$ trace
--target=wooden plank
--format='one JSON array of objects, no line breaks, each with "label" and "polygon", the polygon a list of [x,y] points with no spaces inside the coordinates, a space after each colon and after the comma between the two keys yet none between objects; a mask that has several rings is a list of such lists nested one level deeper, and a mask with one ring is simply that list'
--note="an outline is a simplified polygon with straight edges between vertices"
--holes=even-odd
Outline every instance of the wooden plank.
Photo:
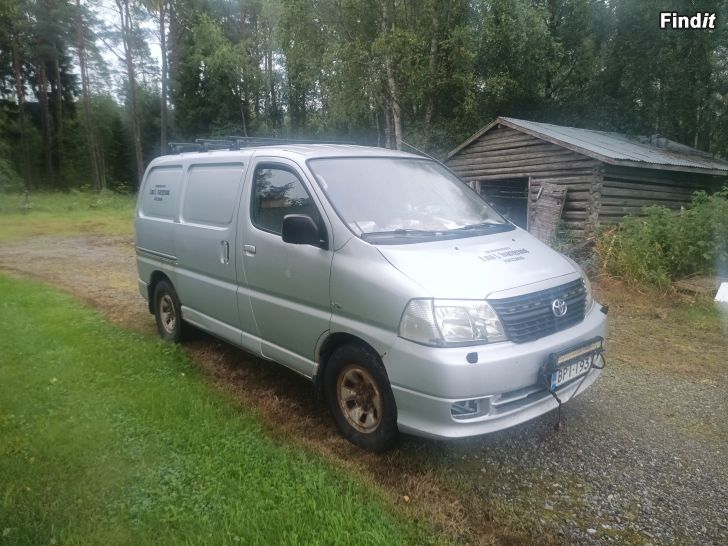
[{"label": "wooden plank", "polygon": [[574,169],[550,171],[545,171],[541,173],[533,173],[531,172],[518,175],[488,174],[477,173],[473,175],[463,175],[454,170],[456,174],[465,180],[481,181],[494,180],[502,178],[508,178],[522,176],[532,176],[536,182],[541,177],[553,177],[557,176],[561,177],[578,176],[584,176],[593,172],[591,168],[581,169]]},{"label": "wooden plank", "polygon": [[459,152],[459,153],[449,158],[451,160],[467,150],[472,152],[490,151],[508,149],[516,149],[522,147],[534,146],[542,143],[541,141],[535,140],[510,140],[506,141],[497,141],[486,143],[475,143]]},{"label": "wooden plank", "polygon": [[669,171],[661,171],[646,169],[621,168],[612,166],[607,166],[605,173],[605,180],[611,180],[621,182],[643,182],[670,185],[674,185],[696,187],[709,187],[715,182],[715,177],[694,173],[689,173]]},{"label": "wooden plank", "polygon": [[662,201],[658,202],[653,199],[632,199],[608,197],[610,198],[602,198],[602,207],[607,206],[648,206],[657,204],[671,207],[674,206],[680,207],[682,202],[676,201]]},{"label": "wooden plank", "polygon": [[[639,214],[643,211],[644,207],[639,205],[631,206],[603,205],[600,208],[599,218],[608,217],[622,217],[628,214]],[[678,204],[665,205],[672,210],[678,210],[682,207]]]},{"label": "wooden plank", "polygon": [[507,167],[545,165],[567,161],[580,161],[579,156],[572,156],[570,152],[555,154],[550,153],[544,154],[527,154],[517,157],[494,158],[486,160],[480,158],[466,159],[460,159],[452,163],[450,167],[466,169],[477,167],[493,169]]},{"label": "wooden plank", "polygon": [[705,187],[691,182],[673,181],[663,181],[655,179],[631,180],[626,180],[609,178],[605,180],[605,185],[612,187],[627,187],[636,185],[647,186],[655,188],[684,189],[691,191],[697,191]]},{"label": "wooden plank", "polygon": [[591,191],[573,191],[568,185],[564,185],[569,191],[567,198],[569,202],[586,201],[591,201]]},{"label": "wooden plank", "polygon": [[691,193],[681,193],[654,191],[648,191],[632,189],[616,188],[606,187],[602,189],[602,196],[607,197],[642,198],[647,199],[653,199],[657,201],[665,200],[670,201],[678,201],[686,203],[690,201]]},{"label": "wooden plank", "polygon": [[589,215],[587,212],[579,211],[570,211],[565,208],[562,214],[562,218],[568,220],[586,220]]},{"label": "wooden plank", "polygon": [[512,138],[522,138],[520,139],[529,138],[533,139],[535,138],[520,131],[506,127],[498,127],[500,128],[495,128],[478,138],[476,142],[484,142]]},{"label": "wooden plank", "polygon": [[563,184],[567,183],[570,185],[578,184],[582,184],[590,186],[593,182],[593,175],[586,175],[584,176],[560,176],[556,177],[548,176],[544,176],[534,177],[534,181],[549,183],[559,184]]},{"label": "wooden plank", "polygon": [[660,192],[678,192],[690,195],[695,191],[696,188],[677,185],[673,185],[650,183],[627,182],[623,182],[611,180],[604,180],[604,188],[623,189],[629,189]]},{"label": "wooden plank", "polygon": [[474,151],[485,152],[507,148],[513,149],[537,147],[552,150],[559,150],[564,149],[549,143],[546,143],[540,140],[527,137],[519,137],[505,140],[498,139],[486,141],[478,141],[473,143],[466,149],[461,150],[458,154],[449,158],[450,159],[462,154],[467,150],[470,153]]},{"label": "wooden plank", "polygon": [[570,191],[590,191],[593,184],[587,183],[573,183],[567,178],[563,178],[556,181],[552,180],[541,180],[533,179],[533,183],[538,185],[542,182],[554,184],[562,186],[566,186]]},{"label": "wooden plank", "polygon": [[486,149],[480,149],[469,148],[449,159],[448,163],[464,157],[471,158],[477,156],[487,158],[501,156],[509,156],[529,152],[533,153],[563,151],[563,149],[547,143],[543,143],[539,141],[534,142],[519,146],[496,150]]},{"label": "wooden plank", "polygon": [[589,209],[589,201],[585,200],[579,201],[573,201],[567,193],[566,201],[564,206],[564,210],[577,211],[582,211],[587,212]]},{"label": "wooden plank", "polygon": [[504,145],[509,145],[510,147],[514,147],[530,143],[539,143],[544,142],[527,135],[520,134],[516,134],[511,136],[503,136],[485,139],[480,139],[477,141],[472,143],[468,148],[474,148],[478,149]]},{"label": "wooden plank", "polygon": [[514,162],[525,160],[555,157],[572,157],[577,160],[581,157],[569,151],[561,151],[557,152],[549,151],[531,151],[521,148],[517,150],[508,150],[510,152],[518,151],[520,153],[509,153],[508,155],[494,154],[486,156],[482,154],[475,154],[467,156],[460,155],[453,158],[448,165],[464,165],[481,164],[494,165],[499,163]]},{"label": "wooden plank", "polygon": [[502,155],[512,155],[530,151],[538,152],[539,151],[550,151],[545,149],[537,143],[525,143],[525,144],[510,146],[505,146],[493,149],[489,147],[485,148],[469,148],[454,156],[446,161],[447,164],[462,158],[488,157]]},{"label": "wooden plank", "polygon": [[567,188],[551,184],[543,184],[541,188],[539,199],[530,207],[531,215],[529,219],[529,231],[542,241],[549,242],[553,239],[557,229],[566,198],[567,192]]},{"label": "wooden plank", "polygon": [[499,175],[518,173],[523,176],[553,175],[553,172],[570,172],[570,169],[583,169],[593,166],[593,161],[586,159],[582,161],[561,162],[545,164],[516,166],[512,167],[487,168],[481,167],[482,168],[453,169],[456,173],[470,177],[478,176]]}]

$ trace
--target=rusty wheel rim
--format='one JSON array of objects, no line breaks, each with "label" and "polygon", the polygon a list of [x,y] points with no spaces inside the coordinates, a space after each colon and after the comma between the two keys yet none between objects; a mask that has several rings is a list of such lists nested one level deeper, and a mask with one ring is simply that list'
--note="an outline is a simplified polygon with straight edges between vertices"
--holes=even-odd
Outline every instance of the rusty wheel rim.
[{"label": "rusty wheel rim", "polygon": [[169,294],[164,294],[160,300],[160,317],[162,326],[167,333],[169,334],[173,333],[175,328],[177,319],[173,301]]},{"label": "rusty wheel rim", "polygon": [[348,364],[339,375],[337,382],[337,392],[339,406],[348,423],[357,430],[364,433],[370,433],[377,429],[381,421],[382,415],[382,398],[375,380],[367,370],[356,364]]}]

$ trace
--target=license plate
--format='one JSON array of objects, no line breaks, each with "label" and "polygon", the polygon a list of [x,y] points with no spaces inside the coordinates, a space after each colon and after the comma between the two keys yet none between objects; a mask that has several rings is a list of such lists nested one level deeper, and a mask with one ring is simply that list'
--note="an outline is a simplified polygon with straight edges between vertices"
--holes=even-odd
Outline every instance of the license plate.
[{"label": "license plate", "polygon": [[588,355],[570,365],[559,368],[554,371],[551,376],[551,390],[556,390],[559,386],[587,373],[591,367],[592,355]]},{"label": "license plate", "polygon": [[585,344],[574,348],[568,349],[562,352],[551,355],[551,364],[553,371],[551,372],[550,381],[551,391],[555,390],[560,386],[587,373],[590,369],[593,361],[602,351],[603,339],[599,337],[591,340]]}]

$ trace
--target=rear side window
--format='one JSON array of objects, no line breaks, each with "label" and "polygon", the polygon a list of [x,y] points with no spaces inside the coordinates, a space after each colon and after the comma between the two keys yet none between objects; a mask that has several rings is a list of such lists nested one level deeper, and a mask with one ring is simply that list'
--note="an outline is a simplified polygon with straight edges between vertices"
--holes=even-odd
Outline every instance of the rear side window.
[{"label": "rear side window", "polygon": [[186,188],[182,210],[182,216],[185,222],[225,226],[231,223],[238,196],[243,170],[243,163],[231,163],[229,164],[207,164],[193,165],[189,168]]},{"label": "rear side window", "polygon": [[252,195],[253,199],[251,213],[253,224],[260,229],[281,235],[283,216],[290,214],[304,214],[312,218],[314,222],[320,225],[320,217],[315,205],[303,184],[295,174],[289,170],[279,167],[268,166],[256,168]]},{"label": "rear side window", "polygon": [[175,218],[176,214],[175,207],[182,177],[182,167],[178,165],[172,166],[155,167],[149,171],[144,188],[144,194],[142,197],[140,211],[143,216],[171,220]]}]

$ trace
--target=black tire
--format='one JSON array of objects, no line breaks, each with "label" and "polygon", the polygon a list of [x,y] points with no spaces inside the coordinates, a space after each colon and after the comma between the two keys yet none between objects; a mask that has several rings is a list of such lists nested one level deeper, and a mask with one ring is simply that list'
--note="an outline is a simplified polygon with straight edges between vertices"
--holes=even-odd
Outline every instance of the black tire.
[{"label": "black tire", "polygon": [[169,282],[165,280],[161,280],[156,285],[154,289],[153,302],[153,306],[156,323],[159,334],[164,340],[176,343],[181,341],[184,337],[186,329],[182,319],[180,302],[175,290]]},{"label": "black tire", "polygon": [[324,373],[324,397],[341,434],[351,442],[365,449],[377,452],[385,451],[393,447],[398,437],[396,404],[386,372],[377,354],[371,349],[362,345],[349,344],[336,349],[328,360]]}]

